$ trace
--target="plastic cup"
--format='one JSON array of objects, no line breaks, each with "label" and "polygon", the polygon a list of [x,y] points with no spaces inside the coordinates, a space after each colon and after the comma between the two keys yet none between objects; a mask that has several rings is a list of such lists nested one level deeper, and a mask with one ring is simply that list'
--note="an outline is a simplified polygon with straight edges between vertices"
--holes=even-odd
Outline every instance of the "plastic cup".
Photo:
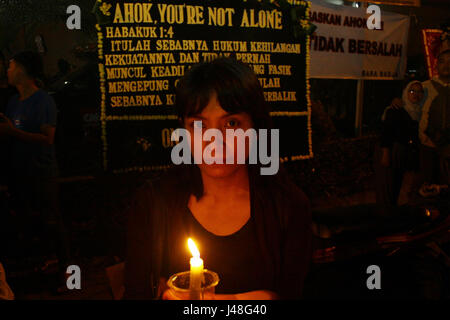
[{"label": "plastic cup", "polygon": [[181,300],[210,300],[214,299],[215,288],[219,282],[219,276],[215,272],[205,269],[203,271],[203,279],[201,288],[199,292],[192,292],[189,287],[190,277],[190,271],[181,272],[176,274],[172,275],[167,282],[169,289],[175,297]]}]

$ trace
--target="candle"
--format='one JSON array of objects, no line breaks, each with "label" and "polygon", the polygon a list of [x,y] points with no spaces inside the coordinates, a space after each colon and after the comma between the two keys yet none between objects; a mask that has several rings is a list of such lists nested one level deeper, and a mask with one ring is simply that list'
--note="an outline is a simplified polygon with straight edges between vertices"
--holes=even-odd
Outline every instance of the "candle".
[{"label": "candle", "polygon": [[200,298],[201,289],[203,276],[203,261],[200,257],[200,254],[193,240],[190,237],[188,240],[188,246],[191,252],[192,256],[190,260],[190,300],[199,300]]}]

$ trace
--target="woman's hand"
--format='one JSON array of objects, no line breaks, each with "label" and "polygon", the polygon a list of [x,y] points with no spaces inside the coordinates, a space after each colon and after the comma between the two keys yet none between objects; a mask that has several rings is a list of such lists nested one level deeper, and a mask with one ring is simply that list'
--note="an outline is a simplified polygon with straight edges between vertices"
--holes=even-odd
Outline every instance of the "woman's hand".
[{"label": "woman's hand", "polygon": [[[189,300],[189,297],[187,296],[185,297],[175,294],[172,289],[169,288],[164,291],[162,295],[162,300]],[[184,298],[186,299],[183,299]]]},{"label": "woman's hand", "polygon": [[3,113],[0,113],[0,135],[9,135],[10,133],[14,128],[14,127],[10,119],[6,117]]},{"label": "woman's hand", "polygon": [[254,290],[256,291],[251,291],[242,293],[232,294],[215,294],[216,300],[276,300],[280,297],[274,292],[269,290]]},{"label": "woman's hand", "polygon": [[[168,288],[170,289],[165,290],[162,295],[162,300],[191,300],[189,294],[190,293],[175,293],[172,289]],[[203,299],[206,300],[237,300],[237,299],[236,295],[232,294],[219,294],[205,293]]]},{"label": "woman's hand", "polygon": [[[253,291],[235,294],[205,294],[204,299],[207,300],[274,300],[278,299],[277,293],[267,290],[257,290]],[[170,289],[166,289],[162,295],[162,300],[189,300],[189,294],[176,294]]]},{"label": "woman's hand", "polygon": [[401,109],[403,107],[404,103],[402,99],[396,97],[396,98],[393,99],[391,103],[391,107],[393,107],[395,109]]}]

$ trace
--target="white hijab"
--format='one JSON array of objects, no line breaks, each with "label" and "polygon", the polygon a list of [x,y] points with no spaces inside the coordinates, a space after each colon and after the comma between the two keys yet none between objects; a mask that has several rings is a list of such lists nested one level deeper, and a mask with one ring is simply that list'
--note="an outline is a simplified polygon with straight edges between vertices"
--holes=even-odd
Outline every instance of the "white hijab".
[{"label": "white hijab", "polygon": [[420,84],[422,88],[422,85],[420,81],[415,80],[410,82],[403,91],[402,98],[402,99],[404,103],[404,109],[406,110],[413,120],[418,121],[420,121],[423,103],[425,99],[425,94],[424,94],[422,99],[416,104],[411,102],[408,98],[408,93],[411,89],[411,86],[415,84]]},{"label": "white hijab", "polygon": [[[420,121],[422,109],[423,104],[425,100],[425,93],[423,96],[422,100],[418,103],[416,104],[411,102],[408,97],[408,93],[411,89],[411,86],[415,84],[420,84],[422,87],[422,83],[420,81],[414,80],[407,84],[407,85],[403,91],[402,96],[402,100],[404,103],[403,107],[408,113],[412,119],[416,121]],[[385,109],[381,118],[382,121],[385,121],[386,114],[388,110],[392,108],[391,106],[390,106]]]}]

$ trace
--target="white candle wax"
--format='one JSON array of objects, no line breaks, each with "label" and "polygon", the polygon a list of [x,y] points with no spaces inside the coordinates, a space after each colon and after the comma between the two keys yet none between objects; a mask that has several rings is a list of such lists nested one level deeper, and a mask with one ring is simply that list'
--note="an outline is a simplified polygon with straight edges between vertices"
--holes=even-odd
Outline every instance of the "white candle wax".
[{"label": "white candle wax", "polygon": [[200,257],[200,255],[196,247],[194,242],[190,239],[188,239],[188,244],[193,256],[190,260],[190,297],[192,300],[196,300],[200,299],[201,288],[202,284],[203,276],[203,261]]}]

